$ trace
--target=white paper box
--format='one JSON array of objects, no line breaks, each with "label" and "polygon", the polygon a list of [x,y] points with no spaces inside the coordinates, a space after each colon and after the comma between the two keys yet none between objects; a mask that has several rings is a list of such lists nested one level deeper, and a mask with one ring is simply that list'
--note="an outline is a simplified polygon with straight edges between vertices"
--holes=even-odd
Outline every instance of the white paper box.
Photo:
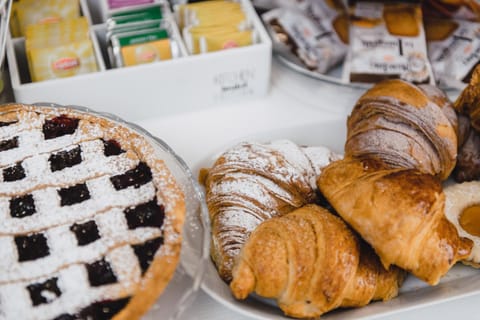
[{"label": "white paper box", "polygon": [[251,16],[254,27],[259,37],[259,43],[246,47],[237,48],[200,55],[193,55],[166,61],[116,69],[105,68],[107,57],[105,42],[106,24],[96,22],[95,17],[101,16],[95,11],[98,7],[82,0],[83,5],[87,5],[88,9],[84,14],[93,22],[90,29],[100,68],[99,72],[58,79],[32,83],[29,78],[23,38],[7,39],[7,57],[15,100],[22,103],[51,102],[67,105],[77,105],[86,106],[99,111],[110,112],[129,120],[136,120],[148,117],[155,117],[174,113],[192,111],[222,103],[266,95],[269,86],[271,63],[271,41],[259,18],[248,0],[244,1],[247,14]]}]

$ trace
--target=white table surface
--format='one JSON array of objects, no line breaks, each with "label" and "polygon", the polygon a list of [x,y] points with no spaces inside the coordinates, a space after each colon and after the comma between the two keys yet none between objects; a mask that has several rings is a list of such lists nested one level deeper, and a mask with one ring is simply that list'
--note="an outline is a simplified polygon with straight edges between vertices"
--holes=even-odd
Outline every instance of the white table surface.
[{"label": "white table surface", "polygon": [[[220,136],[226,141],[262,132],[267,128],[286,128],[314,123],[317,119],[328,118],[337,119],[346,117],[363,90],[330,84],[295,73],[274,60],[272,70],[272,85],[269,94],[265,97],[257,99],[207,108],[193,112],[154,119],[143,119],[136,122],[167,142],[187,163],[192,168],[196,168],[201,160],[198,156],[219,150],[209,146],[209,141],[219,141]],[[378,319],[392,319],[479,319],[480,293],[469,297],[404,311]],[[181,319],[216,319],[246,320],[252,318],[228,308],[210,297],[204,292],[200,292],[193,304],[183,314]],[[193,144],[189,137],[195,136]]]}]

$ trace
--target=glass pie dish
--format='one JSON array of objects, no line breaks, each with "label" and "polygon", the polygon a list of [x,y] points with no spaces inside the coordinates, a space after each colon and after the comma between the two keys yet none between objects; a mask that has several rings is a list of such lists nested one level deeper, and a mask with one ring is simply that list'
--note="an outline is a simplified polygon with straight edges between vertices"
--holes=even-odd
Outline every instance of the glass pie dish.
[{"label": "glass pie dish", "polygon": [[32,316],[68,318],[136,318],[146,311],[145,319],[177,319],[197,295],[208,258],[209,240],[207,209],[201,192],[188,166],[167,144],[137,125],[125,121],[112,114],[99,113],[87,108],[74,106],[61,106],[49,103],[38,103],[33,105],[8,104],[0,108],[1,121],[3,182],[2,201],[8,202],[2,211],[4,217],[0,233],[6,256],[0,267],[4,270],[0,288],[3,306],[2,315],[21,318]]}]

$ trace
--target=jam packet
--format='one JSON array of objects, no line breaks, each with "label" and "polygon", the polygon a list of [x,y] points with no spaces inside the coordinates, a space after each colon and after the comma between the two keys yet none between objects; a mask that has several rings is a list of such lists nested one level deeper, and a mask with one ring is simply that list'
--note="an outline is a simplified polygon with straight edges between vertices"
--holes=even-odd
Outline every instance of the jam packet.
[{"label": "jam packet", "polygon": [[384,79],[398,78],[415,83],[435,83],[431,66],[427,54],[427,48],[424,31],[420,1],[399,2],[395,1],[364,1],[359,0],[350,2],[350,47],[344,66],[344,79],[348,82],[374,83]]},{"label": "jam packet", "polygon": [[426,19],[425,23],[426,35],[430,60],[437,80],[440,85],[444,87],[451,87],[460,89],[464,88],[469,81],[474,68],[480,61],[480,22],[474,22],[465,20],[449,19]]},{"label": "jam packet", "polygon": [[263,14],[262,18],[267,26],[268,31],[272,36],[274,43],[274,48],[278,51],[290,50],[307,68],[313,71],[321,73],[326,73],[333,67],[342,62],[346,54],[348,48],[347,44],[348,40],[348,21],[346,13],[342,6],[336,6],[332,1],[316,0],[304,2],[303,10],[290,8],[279,8],[271,10]]},{"label": "jam packet", "polygon": [[63,20],[72,19],[80,17],[80,7],[79,0],[19,0],[13,4],[12,9],[11,27],[12,35],[15,37],[20,37],[25,35],[27,26],[34,24],[42,24],[59,22]]}]

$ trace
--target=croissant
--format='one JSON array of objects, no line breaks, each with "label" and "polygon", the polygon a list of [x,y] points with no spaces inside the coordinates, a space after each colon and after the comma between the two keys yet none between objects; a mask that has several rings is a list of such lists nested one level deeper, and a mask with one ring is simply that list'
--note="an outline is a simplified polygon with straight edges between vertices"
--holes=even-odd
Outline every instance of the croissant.
[{"label": "croissant", "polygon": [[348,130],[345,151],[345,156],[376,158],[392,167],[403,168],[415,168],[423,172],[438,176],[443,180],[449,176],[455,166],[457,153],[457,118],[452,105],[442,91],[430,85],[417,86],[401,80],[388,80],[378,84],[368,91],[359,99],[347,121]]},{"label": "croissant", "polygon": [[440,180],[429,174],[422,173],[414,169],[390,168],[377,159],[360,159],[346,158],[335,162],[324,168],[318,180],[318,187],[341,217],[371,245],[379,256],[385,268],[393,264],[405,269],[426,282],[433,285],[459,260],[466,258],[470,252],[473,242],[459,236],[455,228],[444,216],[445,198]]},{"label": "croissant", "polygon": [[339,307],[356,307],[365,305],[374,300],[387,300],[397,295],[404,278],[404,272],[394,267],[387,271],[380,263],[377,257],[370,248],[360,241],[342,220],[318,205],[307,205],[288,214],[265,221],[253,232],[241,251],[233,271],[233,279],[229,287],[236,298],[245,299],[252,291],[264,297],[277,299],[278,305],[286,315],[296,317],[315,317]]},{"label": "croissant", "polygon": [[206,188],[206,199],[211,222],[212,234],[211,256],[216,265],[221,278],[228,282],[231,280],[231,272],[234,260],[251,232],[263,221],[289,212],[308,203],[314,202],[316,198],[316,180],[322,168],[338,156],[324,147],[301,147],[288,140],[281,140],[266,144],[243,142],[224,152],[216,161],[211,169],[202,171],[199,176]]}]

